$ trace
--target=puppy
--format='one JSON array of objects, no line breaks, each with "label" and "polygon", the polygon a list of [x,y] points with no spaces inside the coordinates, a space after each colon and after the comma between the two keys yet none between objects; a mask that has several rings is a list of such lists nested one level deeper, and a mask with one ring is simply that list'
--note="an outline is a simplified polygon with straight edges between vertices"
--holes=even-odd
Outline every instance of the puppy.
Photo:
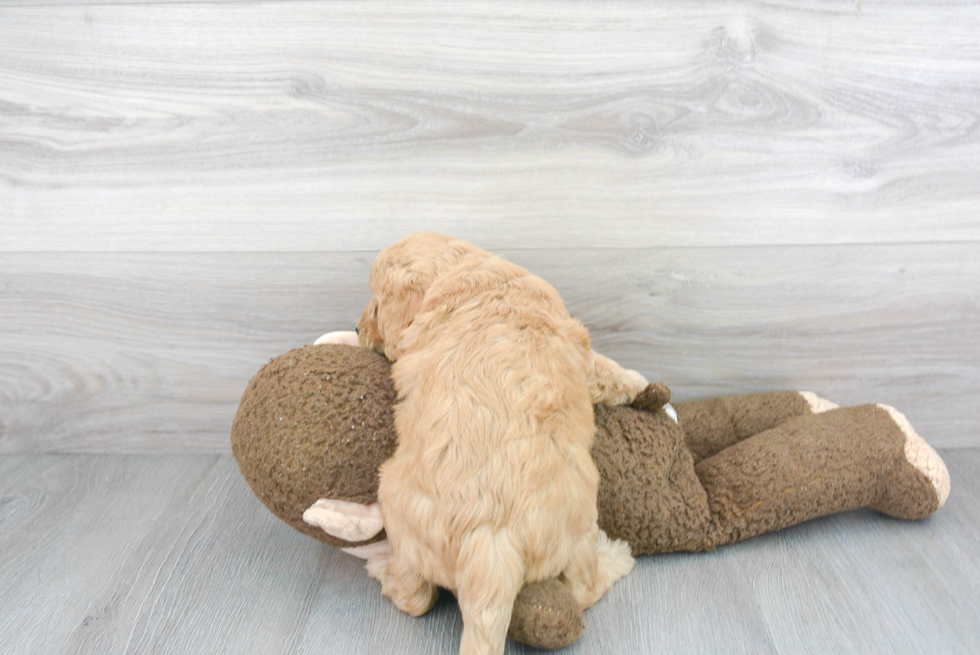
[{"label": "puppy", "polygon": [[392,373],[399,400],[395,408],[396,452],[380,469],[379,497],[392,553],[373,556],[366,566],[398,608],[416,617],[426,612],[437,598],[437,585],[455,591],[464,621],[461,649],[463,655],[503,653],[514,600],[523,584],[560,575],[583,609],[597,601],[634,564],[627,543],[609,540],[597,527],[598,473],[590,453],[594,437],[593,402],[628,403],[648,384],[644,378],[591,351],[588,330],[569,316],[555,288],[523,268],[458,239],[433,233],[416,233],[401,240],[378,255],[369,275],[372,298],[358,324],[360,344],[393,360]]}]

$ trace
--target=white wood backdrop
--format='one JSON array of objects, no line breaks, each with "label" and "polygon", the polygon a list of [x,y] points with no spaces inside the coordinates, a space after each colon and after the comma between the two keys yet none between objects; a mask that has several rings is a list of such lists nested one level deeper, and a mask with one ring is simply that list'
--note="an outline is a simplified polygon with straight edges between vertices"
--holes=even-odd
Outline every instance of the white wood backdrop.
[{"label": "white wood backdrop", "polygon": [[0,0],[0,452],[227,452],[230,421],[247,379],[271,356],[355,321],[366,298],[366,272],[374,253],[412,229],[447,231],[511,257],[552,281],[592,331],[596,347],[672,387],[677,399],[778,388],[809,388],[841,403],[885,401],[906,412],[926,438],[941,446],[980,446],[980,4],[959,2],[347,2],[114,2]]}]

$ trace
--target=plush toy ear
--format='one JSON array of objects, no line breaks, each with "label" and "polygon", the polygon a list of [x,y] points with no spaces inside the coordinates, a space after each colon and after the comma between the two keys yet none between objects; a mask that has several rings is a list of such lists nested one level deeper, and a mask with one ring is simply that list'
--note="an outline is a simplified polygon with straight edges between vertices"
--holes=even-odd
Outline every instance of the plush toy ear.
[{"label": "plush toy ear", "polygon": [[368,505],[333,499],[319,499],[303,513],[303,519],[306,523],[318,527],[331,536],[351,542],[365,541],[379,534],[384,527],[380,502]]},{"label": "plush toy ear", "polygon": [[329,344],[338,344],[359,347],[359,340],[356,331],[335,331],[323,335],[314,342],[314,345]]}]

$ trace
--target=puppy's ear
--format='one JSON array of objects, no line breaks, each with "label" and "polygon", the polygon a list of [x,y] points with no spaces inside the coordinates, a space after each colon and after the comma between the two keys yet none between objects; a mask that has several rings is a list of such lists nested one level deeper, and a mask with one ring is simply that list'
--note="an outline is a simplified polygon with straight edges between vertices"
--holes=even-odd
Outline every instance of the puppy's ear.
[{"label": "puppy's ear", "polygon": [[421,307],[425,295],[426,277],[413,270],[404,270],[392,273],[378,303],[377,324],[384,343],[385,355],[390,361],[396,361],[400,352],[398,347],[403,331],[410,326]]}]

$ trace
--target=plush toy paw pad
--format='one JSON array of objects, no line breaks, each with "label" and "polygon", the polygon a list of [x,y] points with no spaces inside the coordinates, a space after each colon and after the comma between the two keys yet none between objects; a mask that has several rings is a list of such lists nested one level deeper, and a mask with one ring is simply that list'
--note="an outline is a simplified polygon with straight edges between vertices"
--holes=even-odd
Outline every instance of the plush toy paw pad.
[{"label": "plush toy paw pad", "polygon": [[815,393],[807,391],[799,391],[798,393],[804,398],[809,406],[811,413],[816,414],[831,410],[832,409],[837,409],[839,405],[816,395]]},{"label": "plush toy paw pad", "polygon": [[886,411],[905,436],[904,454],[908,462],[915,468],[927,477],[934,487],[938,500],[939,507],[943,506],[950,494],[950,481],[948,471],[942,459],[934,449],[916,432],[906,417],[891,406],[879,404],[877,406]]}]

